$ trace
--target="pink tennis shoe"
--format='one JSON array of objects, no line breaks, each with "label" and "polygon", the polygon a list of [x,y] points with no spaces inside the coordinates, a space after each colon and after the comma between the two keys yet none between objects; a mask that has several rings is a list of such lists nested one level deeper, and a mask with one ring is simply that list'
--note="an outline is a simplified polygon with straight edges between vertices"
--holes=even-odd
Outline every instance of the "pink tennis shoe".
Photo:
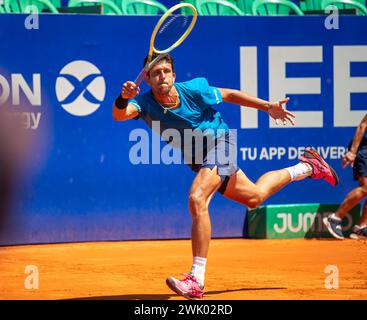
[{"label": "pink tennis shoe", "polygon": [[303,154],[300,159],[301,162],[308,163],[312,168],[313,172],[310,178],[315,179],[323,179],[335,187],[338,183],[339,179],[337,174],[331,166],[327,164],[323,158],[317,153],[317,151],[309,147],[308,146]]},{"label": "pink tennis shoe", "polygon": [[182,280],[179,280],[173,277],[169,277],[166,279],[166,283],[171,290],[184,297],[187,299],[194,300],[198,300],[203,298],[204,292],[202,287],[200,286],[195,277],[189,274],[182,274],[186,277]]}]

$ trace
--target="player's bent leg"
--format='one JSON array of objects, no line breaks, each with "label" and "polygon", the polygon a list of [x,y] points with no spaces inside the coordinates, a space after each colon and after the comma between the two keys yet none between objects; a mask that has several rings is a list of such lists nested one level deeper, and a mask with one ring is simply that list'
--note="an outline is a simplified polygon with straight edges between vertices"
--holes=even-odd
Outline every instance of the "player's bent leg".
[{"label": "player's bent leg", "polygon": [[231,176],[229,180],[225,192],[222,194],[227,198],[247,206],[251,208],[255,208],[259,206],[265,199],[266,195],[261,188],[260,188],[250,180],[248,178],[242,170],[238,170],[235,174]]},{"label": "player's bent leg", "polygon": [[243,204],[251,208],[256,208],[271,195],[277,192],[293,180],[300,180],[309,177],[315,179],[323,179],[334,186],[338,184],[338,177],[335,171],[323,159],[313,148],[307,148],[306,149],[300,160],[300,163],[294,167],[267,172],[258,179],[256,183],[251,182],[241,170],[237,171],[235,175],[231,176],[225,191],[223,195],[230,199]]},{"label": "player's bent leg", "polygon": [[235,175],[231,176],[223,195],[232,200],[245,205],[251,208],[255,208],[259,206],[270,196],[292,181],[286,168],[281,170],[271,171],[266,173],[255,183],[248,179],[242,170],[238,170]]}]

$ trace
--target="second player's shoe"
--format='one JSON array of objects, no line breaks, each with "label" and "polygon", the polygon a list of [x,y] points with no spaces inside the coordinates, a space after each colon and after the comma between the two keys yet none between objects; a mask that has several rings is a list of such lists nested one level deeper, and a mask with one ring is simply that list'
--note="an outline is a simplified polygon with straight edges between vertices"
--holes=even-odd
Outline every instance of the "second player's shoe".
[{"label": "second player's shoe", "polygon": [[358,240],[360,239],[365,240],[367,239],[367,227],[360,228],[356,226],[355,225],[352,229],[352,233],[350,234],[350,238]]},{"label": "second player's shoe", "polygon": [[342,225],[341,220],[336,219],[332,216],[334,215],[332,214],[327,217],[324,217],[323,220],[324,225],[326,226],[331,235],[338,239],[344,239],[344,236],[342,230]]}]

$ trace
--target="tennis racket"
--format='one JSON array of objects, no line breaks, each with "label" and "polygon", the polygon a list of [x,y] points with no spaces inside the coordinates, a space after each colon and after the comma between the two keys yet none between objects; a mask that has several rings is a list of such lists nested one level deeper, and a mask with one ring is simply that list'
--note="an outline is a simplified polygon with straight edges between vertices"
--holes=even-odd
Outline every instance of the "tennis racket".
[{"label": "tennis racket", "polygon": [[[150,47],[148,55],[148,59],[144,67],[134,82],[138,87],[151,68],[155,65],[171,51],[180,45],[185,40],[192,30],[197,20],[197,12],[194,6],[188,3],[181,3],[172,7],[165,12],[159,20],[153,30],[150,40]],[[185,9],[186,15],[181,14],[181,9]],[[159,55],[152,60],[153,55]]]}]

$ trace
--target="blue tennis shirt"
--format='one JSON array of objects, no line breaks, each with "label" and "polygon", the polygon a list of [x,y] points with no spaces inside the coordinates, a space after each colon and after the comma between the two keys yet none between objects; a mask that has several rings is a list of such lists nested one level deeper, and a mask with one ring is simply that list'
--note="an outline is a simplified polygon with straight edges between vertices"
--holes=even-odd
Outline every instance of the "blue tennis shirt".
[{"label": "blue tennis shirt", "polygon": [[165,110],[155,99],[152,90],[137,96],[133,99],[129,100],[129,103],[133,104],[139,112],[139,118],[146,122],[151,129],[153,121],[160,121],[160,132],[157,132],[161,135],[164,130],[169,129],[177,129],[183,137],[185,129],[200,131],[206,136],[206,132],[214,132],[216,138],[224,132],[227,132],[229,129],[227,125],[223,120],[221,114],[212,107],[219,104],[223,101],[219,89],[214,87],[210,86],[205,78],[196,78],[189,81],[174,84],[180,98],[180,106],[171,110]]}]

